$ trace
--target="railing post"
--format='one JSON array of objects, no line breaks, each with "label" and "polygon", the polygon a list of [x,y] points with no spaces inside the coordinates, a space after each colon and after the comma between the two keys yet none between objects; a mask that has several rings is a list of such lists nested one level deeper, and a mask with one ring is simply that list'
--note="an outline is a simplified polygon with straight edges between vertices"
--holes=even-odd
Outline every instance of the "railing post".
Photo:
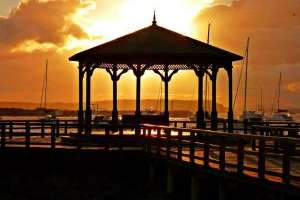
[{"label": "railing post", "polygon": [[[285,142],[284,145],[283,153],[282,170],[282,179],[283,183],[288,184],[290,183],[290,160],[291,148],[289,143],[287,142]],[[293,146],[292,144],[291,146]]]},{"label": "railing post", "polygon": [[147,152],[150,153],[151,153],[152,149],[151,145],[152,145],[151,135],[152,129],[150,128],[149,127],[148,131],[146,139],[147,139]]},{"label": "railing post", "polygon": [[161,128],[158,128],[157,131],[157,155],[160,155],[161,141]]},{"label": "railing post", "polygon": [[9,123],[9,138],[12,139],[13,137],[13,123],[11,120]]},{"label": "railing post", "polygon": [[171,131],[169,129],[165,129],[166,139],[166,157],[169,158],[170,158],[170,151],[171,143],[170,145],[171,141]]},{"label": "railing post", "polygon": [[225,171],[226,160],[225,159],[225,147],[226,149],[224,142],[224,138],[221,138],[221,142],[219,148],[219,167],[221,171]]},{"label": "railing post", "polygon": [[177,142],[177,152],[178,150],[177,155],[177,159],[181,161],[182,159],[182,132],[180,129],[178,132],[178,135],[177,139],[178,137]]},{"label": "railing post", "polygon": [[56,131],[55,126],[55,124],[53,123],[51,123],[51,149],[54,150],[55,148],[56,143],[55,145],[56,142],[56,136],[55,129]]},{"label": "railing post", "polygon": [[30,148],[30,125],[29,121],[26,121],[25,124],[25,148],[28,149]]},{"label": "railing post", "polygon": [[59,137],[60,131],[60,121],[58,120],[56,120],[56,137]]},{"label": "railing post", "polygon": [[205,133],[204,138],[204,167],[209,167],[209,149],[210,145],[209,144],[208,137]]},{"label": "railing post", "polygon": [[223,122],[223,132],[226,132],[227,130],[227,123],[225,119]]},{"label": "railing post", "polygon": [[259,178],[260,178],[264,179],[265,177],[265,140],[263,139],[259,139],[259,144],[258,161],[258,174]]},{"label": "railing post", "polygon": [[119,150],[122,151],[123,149],[123,126],[120,126],[119,129]]},{"label": "railing post", "polygon": [[190,133],[190,162],[193,163],[194,163],[195,159],[195,133],[196,132],[192,131]]},{"label": "railing post", "polygon": [[183,128],[186,128],[186,124],[187,125],[185,120],[183,123]]},{"label": "railing post", "polygon": [[5,124],[1,124],[1,149],[4,149],[6,144],[6,131],[5,133],[6,125]]},{"label": "railing post", "polygon": [[142,135],[141,133],[142,137],[142,139],[143,145],[142,143],[143,147],[143,151],[147,151],[147,130],[148,128],[144,126],[140,127],[142,128]]},{"label": "railing post", "polygon": [[[253,151],[257,150],[256,149],[256,139],[252,139],[251,142],[251,146]],[[252,135],[256,135],[256,130],[255,126],[252,126],[251,133]]]},{"label": "railing post", "polygon": [[41,137],[44,138],[45,136],[45,125],[44,120],[41,120]]},{"label": "railing post", "polygon": [[67,136],[68,130],[68,121],[65,121],[64,126],[64,134],[66,134]]},{"label": "railing post", "polygon": [[244,134],[247,134],[248,132],[248,120],[244,120],[243,123],[244,121]]},{"label": "railing post", "polygon": [[244,164],[244,140],[239,138],[238,141],[238,153],[237,157],[238,155],[237,162],[237,171],[239,175],[242,175],[243,174]]}]

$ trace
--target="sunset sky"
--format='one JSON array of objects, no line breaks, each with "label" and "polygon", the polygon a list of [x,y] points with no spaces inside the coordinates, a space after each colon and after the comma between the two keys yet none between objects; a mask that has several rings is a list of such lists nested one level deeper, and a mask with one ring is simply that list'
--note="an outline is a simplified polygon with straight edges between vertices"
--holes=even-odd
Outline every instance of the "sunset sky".
[{"label": "sunset sky", "polygon": [[[49,59],[49,79],[48,102],[76,102],[78,93],[77,70],[77,63],[68,62],[68,58],[75,53],[102,43],[150,25],[152,20],[153,13],[156,9],[158,25],[206,42],[207,24],[212,23],[211,44],[238,54],[243,55],[247,37],[251,37],[249,64],[249,107],[253,109],[258,105],[262,88],[265,107],[271,107],[274,95],[277,88],[279,73],[282,72],[282,107],[300,108],[300,0],[144,0],[0,0],[0,101],[40,102],[42,82],[46,59]],[[170,84],[170,99],[197,99],[197,84],[195,74],[191,71],[176,74]],[[93,101],[111,99],[112,84],[109,76],[104,70],[97,70],[93,76]],[[147,72],[143,78],[142,87],[142,98],[158,98],[161,85],[160,78],[152,72]],[[119,83],[119,98],[135,99],[135,80],[131,72],[123,76]],[[227,80],[224,71],[220,71],[218,83],[218,102],[227,105]],[[234,66],[234,86],[235,88],[242,62],[236,62]],[[240,92],[239,98],[240,102],[242,97]]]}]

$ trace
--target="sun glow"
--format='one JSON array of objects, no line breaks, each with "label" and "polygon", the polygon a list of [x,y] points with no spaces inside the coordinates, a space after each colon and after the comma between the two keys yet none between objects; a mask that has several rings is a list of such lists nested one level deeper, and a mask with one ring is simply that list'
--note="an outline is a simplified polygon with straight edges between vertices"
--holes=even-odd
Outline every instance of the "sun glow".
[{"label": "sun glow", "polygon": [[122,1],[112,0],[110,5],[106,4],[112,11],[109,12],[95,2],[91,2],[90,6],[83,9],[74,16],[74,21],[79,25],[92,37],[98,37],[98,39],[88,42],[80,42],[72,40],[66,45],[70,48],[76,46],[73,44],[83,44],[82,49],[100,44],[99,43],[99,37],[101,37],[101,43],[111,40],[144,27],[151,25],[154,9],[156,12],[157,20],[159,25],[189,36],[193,36],[193,19],[197,13],[213,3],[213,0],[163,0],[165,1],[157,0],[130,0]]}]

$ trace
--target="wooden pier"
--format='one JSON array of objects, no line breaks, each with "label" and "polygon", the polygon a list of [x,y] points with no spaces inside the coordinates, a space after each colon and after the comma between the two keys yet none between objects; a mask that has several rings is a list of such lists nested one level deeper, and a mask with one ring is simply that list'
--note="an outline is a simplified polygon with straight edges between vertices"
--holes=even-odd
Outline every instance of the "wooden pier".
[{"label": "wooden pier", "polygon": [[[1,121],[1,156],[12,149],[29,152],[35,149],[43,149],[43,151],[54,152],[82,151],[87,152],[122,152],[139,151],[148,157],[151,162],[150,166],[153,170],[158,160],[177,166],[184,166],[186,172],[192,173],[194,178],[201,174],[213,174],[218,177],[225,177],[239,181],[252,183],[263,188],[277,187],[284,196],[294,195],[300,197],[300,134],[299,123],[272,123],[247,126],[247,132],[240,132],[245,129],[242,127],[239,133],[229,133],[221,131],[213,131],[201,129],[189,128],[196,125],[191,122],[172,121],[169,126],[146,125],[134,126],[116,125],[112,127],[108,124],[93,126],[93,131],[91,135],[77,135],[78,124],[76,120],[34,121],[18,121]],[[168,177],[166,183],[166,193],[172,193],[173,189],[170,185],[174,178]],[[218,127],[225,130],[222,122]],[[194,190],[193,194],[198,193]],[[186,128],[178,128],[181,126]]]}]

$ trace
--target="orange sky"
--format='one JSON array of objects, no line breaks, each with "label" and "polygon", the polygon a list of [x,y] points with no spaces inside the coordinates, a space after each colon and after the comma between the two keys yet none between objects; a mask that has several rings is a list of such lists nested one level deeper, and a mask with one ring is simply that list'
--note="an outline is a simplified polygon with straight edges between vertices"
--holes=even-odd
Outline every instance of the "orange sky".
[{"label": "orange sky", "polygon": [[[256,107],[260,89],[263,89],[265,103],[267,107],[271,107],[280,70],[283,74],[283,84],[282,105],[289,107],[300,107],[300,51],[300,5],[298,0],[277,0],[275,5],[273,0],[242,0],[238,1],[224,0],[130,0],[47,0],[1,0],[0,8],[0,33],[0,101],[20,101],[39,102],[42,84],[42,78],[46,57],[49,61],[49,101],[56,102],[73,102],[77,100],[77,72],[76,63],[67,62],[68,57],[81,50],[104,42],[143,27],[150,25],[154,8],[157,13],[158,24],[181,33],[201,40],[206,41],[207,24],[212,22],[212,44],[229,50],[242,55],[244,50],[247,36],[251,36],[249,75],[249,103],[252,108]],[[170,98],[185,99],[196,99],[197,85],[193,72],[184,72],[176,75],[170,84]],[[103,71],[99,70],[94,73],[93,80],[93,100],[111,99],[111,82],[109,76]],[[158,76],[150,72],[143,77],[142,88],[142,98],[158,98],[161,86],[161,82]],[[119,86],[119,98],[135,98],[135,84],[134,77],[128,73],[121,78]],[[221,71],[218,86],[218,101],[227,105],[227,93],[225,73]],[[240,63],[236,63],[234,73],[236,82],[240,68]]]}]

